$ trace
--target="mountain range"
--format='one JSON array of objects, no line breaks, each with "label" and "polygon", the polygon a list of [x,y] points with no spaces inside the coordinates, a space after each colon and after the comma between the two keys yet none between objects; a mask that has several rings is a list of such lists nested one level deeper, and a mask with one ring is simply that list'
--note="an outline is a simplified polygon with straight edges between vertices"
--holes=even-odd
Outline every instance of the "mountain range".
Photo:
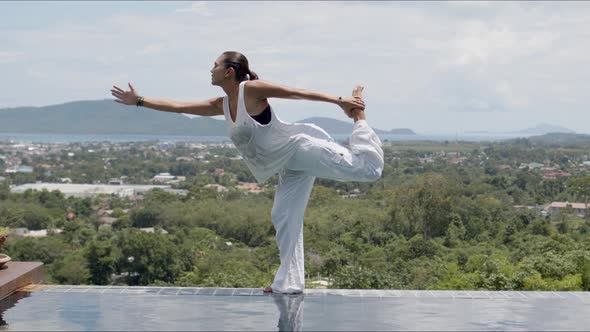
[{"label": "mountain range", "polygon": [[561,126],[550,124],[545,123],[541,123],[536,126],[517,131],[505,132],[478,131],[471,131],[466,133],[471,134],[487,134],[492,135],[497,134],[528,135],[542,135],[552,133],[563,133],[574,134],[575,131]]},{"label": "mountain range", "polygon": [[[97,100],[95,101],[76,101],[63,104],[40,107],[28,107],[6,108],[0,109],[0,132],[15,133],[73,134],[112,135],[117,134],[140,135],[214,136],[227,136],[227,125],[224,120],[207,117],[194,117],[190,118],[185,115],[123,105],[116,103],[112,100]],[[312,123],[318,125],[332,135],[350,134],[352,130],[352,123],[329,118],[313,117],[297,122]],[[415,135],[411,129],[398,129],[388,130],[375,129],[377,134]]]},{"label": "mountain range", "polygon": [[525,129],[517,132],[520,133],[529,134],[533,134],[537,135],[539,134],[558,133],[567,133],[572,134],[576,132],[572,130],[564,127],[543,123],[540,124],[534,127]]},{"label": "mountain range", "polygon": [[[535,146],[541,146],[551,148],[575,148],[579,149],[581,148],[586,149],[590,144],[590,135],[586,134],[562,133],[548,133],[543,135],[535,136],[531,136],[525,139],[530,143]],[[522,140],[514,139],[512,140],[507,140],[514,143],[523,142]]]}]

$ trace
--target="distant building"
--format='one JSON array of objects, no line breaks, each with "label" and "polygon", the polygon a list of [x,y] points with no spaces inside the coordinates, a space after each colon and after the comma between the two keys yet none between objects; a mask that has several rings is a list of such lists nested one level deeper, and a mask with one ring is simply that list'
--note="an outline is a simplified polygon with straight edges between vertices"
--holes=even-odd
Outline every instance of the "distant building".
[{"label": "distant building", "polygon": [[459,165],[464,163],[467,159],[466,157],[452,157],[454,158],[450,158],[446,161],[450,164],[455,165]]},{"label": "distant building", "polygon": [[188,194],[188,190],[182,189],[166,189],[166,192],[173,193],[179,195],[186,195]]},{"label": "distant building", "polygon": [[543,174],[543,178],[546,179],[555,179],[559,177],[569,177],[573,176],[569,173],[567,172],[556,171],[558,172],[547,172]]},{"label": "distant building", "polygon": [[340,197],[345,198],[353,198],[357,197],[361,195],[361,192],[357,187],[347,194],[341,195],[340,196]]},{"label": "distant building", "polygon": [[109,178],[108,184],[111,185],[123,185],[124,183],[123,179],[119,178],[111,178],[110,180]]},{"label": "distant building", "polygon": [[576,213],[582,215],[585,213],[586,209],[586,205],[583,203],[558,202],[557,202],[553,202],[543,209],[547,212],[556,212],[567,207],[571,207],[574,211]]},{"label": "distant building", "polygon": [[518,209],[526,209],[531,210],[539,208],[537,207],[539,206],[534,206],[518,205],[513,205],[513,208]]},{"label": "distant building", "polygon": [[18,193],[22,193],[30,189],[40,191],[44,189],[51,191],[57,190],[63,193],[66,197],[70,196],[75,197],[92,197],[101,194],[113,194],[122,197],[129,197],[143,195],[148,191],[155,188],[159,188],[165,191],[173,191],[170,186],[158,185],[115,185],[93,184],[80,184],[58,183],[36,183],[32,184],[25,184],[11,188],[11,192]]},{"label": "distant building", "polygon": [[[157,230],[153,227],[148,227],[150,228],[140,228],[140,230],[146,233],[155,233],[156,231]],[[168,232],[166,230],[162,229],[158,229],[160,234],[168,234]]]},{"label": "distant building", "polygon": [[30,230],[22,236],[27,237],[36,237],[34,238],[42,237],[46,237],[47,235],[47,230],[45,229],[41,229],[43,230]]},{"label": "distant building", "polygon": [[46,170],[55,168],[51,165],[42,163],[43,164],[38,164],[37,167],[41,169],[46,169]]},{"label": "distant building", "polygon": [[258,183],[239,183],[236,187],[237,189],[244,190],[251,193],[259,193],[263,192],[263,190],[259,185]]},{"label": "distant building", "polygon": [[107,224],[112,225],[117,219],[117,218],[105,216],[103,216],[98,219],[98,220],[100,224]]},{"label": "distant building", "polygon": [[29,166],[19,166],[16,170],[16,172],[21,173],[32,173],[33,171],[33,167]]},{"label": "distant building", "polygon": [[129,200],[134,202],[136,203],[140,201],[143,201],[144,199],[144,195],[134,195],[129,197]]},{"label": "distant building", "polygon": [[6,179],[5,177],[0,176],[0,182],[4,182]]},{"label": "distant building", "polygon": [[175,176],[170,174],[171,173],[161,173],[155,176],[151,179],[153,182],[157,182],[164,183],[175,179]]},{"label": "distant building", "polygon": [[29,230],[26,228],[16,228],[11,231],[11,234],[18,235],[16,236],[31,237],[35,238],[46,237],[50,232],[57,233],[62,233],[62,229],[54,229],[46,230],[48,229],[36,230]]},{"label": "distant building", "polygon": [[433,163],[435,162],[433,158],[431,157],[427,157],[421,158],[423,157],[418,157],[419,162],[423,164],[429,163]]},{"label": "distant building", "polygon": [[65,216],[65,218],[69,221],[73,220],[76,216],[75,212],[73,211],[68,211]]},{"label": "distant building", "polygon": [[217,192],[226,192],[227,190],[228,189],[224,186],[217,184],[208,184],[203,187],[207,188],[211,188],[216,189]]},{"label": "distant building", "polygon": [[544,166],[544,164],[533,162],[531,163],[522,163],[519,167],[520,169],[525,168],[533,169],[540,168]]}]

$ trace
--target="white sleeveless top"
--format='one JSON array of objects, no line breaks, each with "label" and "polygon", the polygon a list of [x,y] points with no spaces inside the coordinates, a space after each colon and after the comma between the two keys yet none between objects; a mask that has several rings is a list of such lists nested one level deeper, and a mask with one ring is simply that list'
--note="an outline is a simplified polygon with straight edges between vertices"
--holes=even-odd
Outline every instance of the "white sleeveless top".
[{"label": "white sleeveless top", "polygon": [[333,141],[329,134],[316,125],[299,123],[287,123],[280,120],[276,115],[271,106],[271,121],[265,125],[260,124],[247,113],[244,98],[244,86],[247,81],[242,81],[239,86],[239,91],[235,122],[231,119],[228,96],[224,96],[223,105],[224,114],[228,124],[229,136],[258,182],[262,183],[280,171],[295,152],[301,141],[312,138]]}]

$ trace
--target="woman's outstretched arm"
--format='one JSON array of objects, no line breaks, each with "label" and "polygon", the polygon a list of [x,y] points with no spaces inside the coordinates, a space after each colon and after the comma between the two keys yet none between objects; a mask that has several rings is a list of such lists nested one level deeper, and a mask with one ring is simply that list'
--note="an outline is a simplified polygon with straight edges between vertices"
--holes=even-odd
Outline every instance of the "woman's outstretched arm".
[{"label": "woman's outstretched arm", "polygon": [[245,95],[261,100],[268,98],[275,98],[294,99],[329,102],[339,105],[347,114],[354,108],[364,110],[365,104],[363,100],[359,97],[343,96],[341,97],[319,92],[289,87],[261,80],[248,81],[245,88],[249,91]]},{"label": "woman's outstretched arm", "polygon": [[207,116],[223,115],[223,97],[218,97],[198,102],[182,102],[171,100],[149,98],[140,96],[132,85],[128,83],[130,91],[126,91],[114,85],[111,91],[112,95],[117,98],[115,102],[127,105],[136,105],[140,97],[143,98],[142,106],[153,109],[166,112],[182,113]]}]

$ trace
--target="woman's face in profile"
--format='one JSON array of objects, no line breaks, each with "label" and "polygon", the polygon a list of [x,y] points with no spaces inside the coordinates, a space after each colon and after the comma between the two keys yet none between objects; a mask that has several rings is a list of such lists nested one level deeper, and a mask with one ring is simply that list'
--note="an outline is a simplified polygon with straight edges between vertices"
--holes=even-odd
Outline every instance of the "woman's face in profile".
[{"label": "woman's face in profile", "polygon": [[216,59],[210,72],[211,72],[211,81],[212,85],[219,85],[221,81],[225,78],[225,72],[226,70],[223,65],[223,57],[221,56]]}]

